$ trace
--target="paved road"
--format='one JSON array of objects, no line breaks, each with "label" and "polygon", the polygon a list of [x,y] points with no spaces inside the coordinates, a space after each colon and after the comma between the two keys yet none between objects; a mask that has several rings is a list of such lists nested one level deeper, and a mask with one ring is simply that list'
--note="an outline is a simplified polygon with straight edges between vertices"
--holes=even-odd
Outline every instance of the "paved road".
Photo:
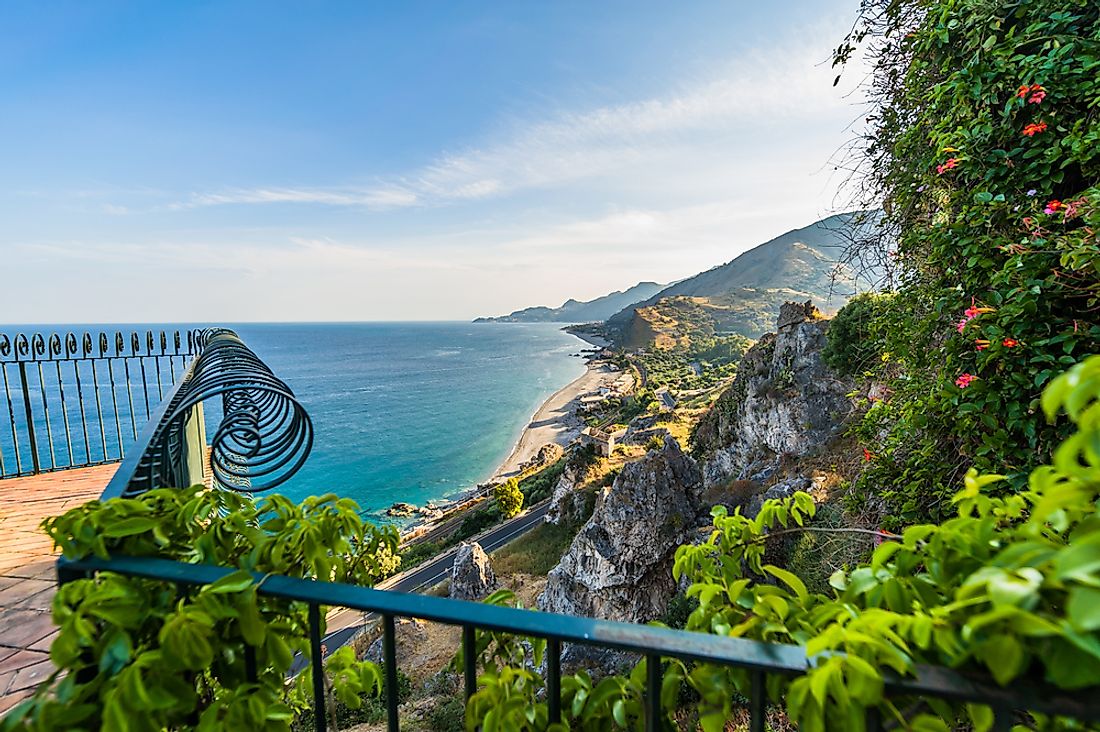
[{"label": "paved road", "polygon": [[[376,589],[413,593],[435,586],[450,576],[457,547],[409,571],[390,578],[378,584]],[[549,507],[549,501],[544,501],[523,514],[500,525],[475,538],[486,552],[491,552],[505,545],[543,522]],[[326,623],[330,631],[323,640],[331,651],[346,642],[365,622],[364,613],[346,608],[330,615]]]}]

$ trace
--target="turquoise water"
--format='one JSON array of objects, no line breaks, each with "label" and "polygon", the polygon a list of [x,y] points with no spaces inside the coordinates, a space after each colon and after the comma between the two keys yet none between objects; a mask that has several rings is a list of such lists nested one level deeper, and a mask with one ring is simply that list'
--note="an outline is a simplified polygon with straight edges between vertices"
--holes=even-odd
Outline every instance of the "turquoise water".
[{"label": "turquoise water", "polygon": [[356,499],[367,511],[378,511],[399,500],[421,505],[431,499],[448,496],[483,482],[509,454],[524,427],[546,397],[585,372],[582,359],[573,355],[587,344],[549,324],[373,323],[369,324],[252,324],[232,326],[241,337],[294,391],[313,419],[317,439],[307,464],[280,491],[295,499],[330,491]]}]

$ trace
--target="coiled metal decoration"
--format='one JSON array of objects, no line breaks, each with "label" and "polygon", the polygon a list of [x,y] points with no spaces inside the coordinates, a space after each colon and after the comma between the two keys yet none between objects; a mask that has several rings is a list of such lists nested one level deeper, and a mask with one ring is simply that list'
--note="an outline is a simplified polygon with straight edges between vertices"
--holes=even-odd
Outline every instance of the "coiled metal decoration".
[{"label": "coiled metal decoration", "polygon": [[210,465],[214,485],[249,493],[268,490],[282,484],[304,464],[312,447],[314,434],[310,418],[289,387],[230,330],[217,328],[204,331],[201,336],[203,350],[191,366],[171,399],[133,473],[122,490],[122,495],[133,496],[155,487],[186,485],[188,451],[186,432],[195,406],[215,397],[221,396],[222,420],[210,438]]}]

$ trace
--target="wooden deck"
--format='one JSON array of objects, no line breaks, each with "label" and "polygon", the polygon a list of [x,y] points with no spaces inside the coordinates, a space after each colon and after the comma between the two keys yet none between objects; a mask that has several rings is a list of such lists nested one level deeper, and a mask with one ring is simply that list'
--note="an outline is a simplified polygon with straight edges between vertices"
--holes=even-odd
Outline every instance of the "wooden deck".
[{"label": "wooden deck", "polygon": [[98,497],[118,466],[112,464],[0,481],[0,715],[30,694],[35,686],[54,670],[48,658],[49,646],[56,632],[50,614],[50,606],[55,590],[54,553],[51,540],[38,528],[42,520]]}]

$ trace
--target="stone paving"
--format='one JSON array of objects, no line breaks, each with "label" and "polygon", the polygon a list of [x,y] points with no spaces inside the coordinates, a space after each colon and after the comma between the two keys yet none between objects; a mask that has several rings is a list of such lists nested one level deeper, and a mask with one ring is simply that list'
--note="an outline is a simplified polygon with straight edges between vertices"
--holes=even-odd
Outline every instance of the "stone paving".
[{"label": "stone paving", "polygon": [[38,529],[42,520],[98,497],[117,468],[117,463],[0,481],[0,715],[32,693],[33,687],[49,676],[53,669],[48,657],[49,646],[56,633],[49,610],[55,590],[55,554],[50,538]]}]

